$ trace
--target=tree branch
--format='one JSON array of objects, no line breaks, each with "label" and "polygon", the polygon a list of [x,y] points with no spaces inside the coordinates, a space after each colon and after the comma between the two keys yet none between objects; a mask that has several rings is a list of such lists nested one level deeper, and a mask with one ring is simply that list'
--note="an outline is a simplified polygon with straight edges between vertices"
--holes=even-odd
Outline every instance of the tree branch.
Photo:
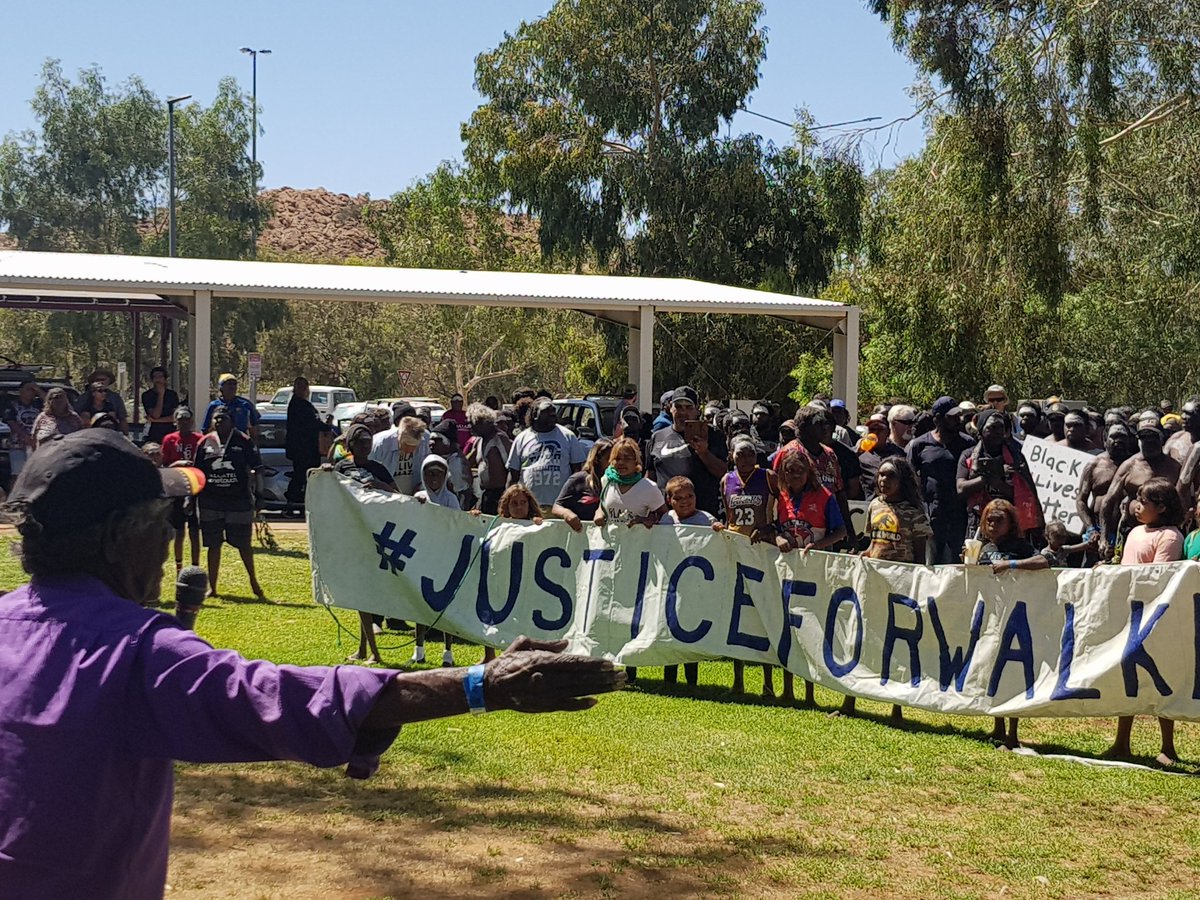
[{"label": "tree branch", "polygon": [[524,366],[516,366],[507,369],[482,375],[478,375],[469,380],[463,387],[461,391],[465,397],[478,385],[488,380],[492,380],[521,374],[525,368]]},{"label": "tree branch", "polygon": [[1162,103],[1117,133],[1099,142],[1101,147],[1107,146],[1145,128],[1150,127],[1184,108],[1187,104],[1187,95],[1179,94]]}]

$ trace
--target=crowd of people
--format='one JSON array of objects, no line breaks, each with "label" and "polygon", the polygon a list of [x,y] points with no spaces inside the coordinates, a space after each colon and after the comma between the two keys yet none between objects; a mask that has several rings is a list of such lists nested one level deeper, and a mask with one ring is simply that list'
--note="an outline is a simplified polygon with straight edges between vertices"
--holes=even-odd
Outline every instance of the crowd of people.
[{"label": "crowd of people", "polygon": [[[297,378],[288,410],[287,455],[295,464],[288,500],[302,505],[309,471],[322,464],[378,490],[403,493],[452,509],[529,523],[558,518],[576,532],[588,525],[709,527],[775,546],[779,552],[822,550],[925,565],[981,564],[995,572],[1200,559],[1200,528],[1184,535],[1188,523],[1200,524],[1200,397],[1140,410],[1124,407],[1102,411],[1053,398],[1012,404],[1003,386],[989,385],[980,404],[941,396],[927,410],[898,400],[877,405],[859,426],[843,401],[820,394],[785,419],[778,404],[763,400],[747,412],[702,399],[691,386],[662,394],[657,415],[642,411],[631,386],[613,414],[611,434],[587,443],[561,424],[550,392],[521,387],[503,406],[497,396],[469,405],[457,394],[438,423],[427,409],[400,402],[389,410],[368,408],[341,431],[324,420],[308,400],[308,381]],[[238,390],[236,377],[224,374],[200,424],[167,383],[166,370],[156,366],[141,399],[149,429],[142,451],[163,467],[196,466],[206,478],[200,495],[175,499],[171,513],[176,569],[183,567],[185,544],[195,566],[206,547],[210,595],[217,595],[222,544],[237,549],[256,597],[263,598],[251,550],[255,509],[258,411]],[[73,407],[64,388],[25,383],[2,416],[12,430],[12,467],[17,475],[32,453],[56,437],[90,427],[128,432],[125,404],[111,391],[111,374],[99,370]],[[1078,532],[1047,516],[1021,445],[1033,436],[1094,456],[1082,471],[1077,500]],[[389,623],[379,616],[363,616],[358,659],[379,660],[375,635]],[[1008,747],[1017,744],[1017,721],[995,721],[994,739]],[[1161,720],[1163,761],[1175,759],[1171,722]],[[1130,720],[1120,721],[1114,754],[1129,755]],[[426,629],[417,625],[413,661],[424,662]],[[868,503],[861,532],[849,504]],[[795,699],[793,678],[784,671],[781,696]],[[774,695],[773,672],[764,666],[763,693]],[[744,690],[743,665],[735,665],[733,689]],[[685,681],[695,686],[699,669],[684,666]],[[852,714],[855,700],[848,697],[838,712]],[[442,663],[454,663],[447,635]],[[666,667],[665,679],[678,681],[676,667]],[[812,702],[812,684],[805,683],[804,701]]]},{"label": "crowd of people", "polygon": [[[259,415],[253,403],[237,394],[237,378],[229,374],[220,375],[218,396],[206,406],[202,427],[197,429],[195,415],[168,384],[168,371],[157,365],[148,372],[149,387],[140,396],[146,427],[141,436],[141,451],[162,467],[198,467],[205,476],[205,487],[198,496],[176,498],[169,516],[174,533],[175,570],[183,569],[185,542],[189,543],[191,565],[199,565],[201,542],[207,550],[208,595],[217,596],[222,545],[227,543],[238,551],[256,598],[266,599],[257,578],[251,546],[255,516],[255,479],[261,463],[256,444]],[[73,405],[66,386],[42,387],[31,377],[22,384],[0,417],[10,428],[10,465],[14,483],[32,456],[57,438],[88,429],[102,429],[129,436],[130,429],[125,401],[114,388],[112,372],[100,368],[89,375],[86,386]]]},{"label": "crowd of people", "polygon": [[[614,415],[613,433],[588,444],[559,423],[550,393],[521,388],[503,407],[495,396],[461,410],[469,437],[463,442],[461,422],[445,419],[434,427],[410,404],[362,414],[330,448],[328,466],[379,490],[400,492],[455,509],[527,522],[560,519],[577,532],[587,526],[700,526],[737,533],[752,543],[771,543],[781,552],[823,550],[925,565],[979,564],[999,575],[1018,570],[1200,559],[1200,528],[1185,537],[1182,528],[1194,518],[1200,467],[1200,398],[1190,398],[1177,414],[1168,400],[1155,409],[1113,408],[1103,412],[1054,398],[1011,405],[1003,386],[990,385],[981,404],[941,396],[926,410],[901,401],[879,404],[859,427],[843,401],[820,394],[785,420],[771,401],[757,402],[749,413],[702,400],[689,385],[662,394],[658,416],[640,412],[631,389]],[[1048,521],[1022,446],[1032,436],[1094,456],[1083,470],[1077,503],[1083,531],[1072,532],[1059,520]],[[1017,720],[996,720],[993,737],[1002,746],[1017,746]],[[360,655],[375,660],[377,620],[366,616]],[[1171,721],[1161,720],[1162,762],[1176,759]],[[1128,757],[1131,719],[1120,719],[1113,754]],[[861,533],[850,510],[854,500],[869,503]],[[783,698],[794,699],[793,678],[783,672]],[[774,695],[772,671],[765,666],[763,693]],[[422,635],[419,630],[414,661],[425,661]],[[687,683],[697,684],[698,668],[684,666]],[[734,691],[743,691],[743,665],[734,674]],[[855,700],[847,698],[838,713],[852,714]],[[665,679],[677,681],[677,669],[667,666]],[[805,702],[812,702],[812,684],[805,684]]]}]

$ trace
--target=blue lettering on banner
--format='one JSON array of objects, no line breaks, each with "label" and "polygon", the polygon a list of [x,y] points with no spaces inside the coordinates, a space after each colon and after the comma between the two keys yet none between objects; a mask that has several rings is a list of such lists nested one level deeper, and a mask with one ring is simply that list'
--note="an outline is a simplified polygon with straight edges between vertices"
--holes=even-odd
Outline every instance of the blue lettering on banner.
[{"label": "blue lettering on banner", "polygon": [[[900,594],[888,593],[888,622],[884,640],[880,684],[886,684],[890,677],[892,657],[896,640],[908,644],[910,656],[910,685],[917,688],[921,680],[921,665],[919,649],[919,643],[923,633],[923,622],[918,603],[912,598]],[[897,625],[895,613],[898,605],[911,609],[915,616],[915,624],[910,627],[902,627]]]},{"label": "blue lettering on banner", "polygon": [[[856,593],[851,587],[841,587],[832,593],[825,621],[823,648],[823,655],[826,666],[835,677],[843,677],[854,669],[860,661],[864,635],[861,605]],[[838,662],[834,655],[834,640],[837,617],[843,603],[850,603],[854,617],[852,627],[854,634],[853,650],[850,658],[844,663]]]},{"label": "blue lettering on banner", "polygon": [[557,560],[561,568],[568,570],[571,566],[571,558],[562,547],[551,547],[544,550],[538,557],[534,566],[534,580],[536,585],[548,595],[558,600],[562,610],[560,618],[548,620],[540,609],[532,611],[531,620],[537,628],[547,631],[554,631],[564,628],[568,623],[573,607],[572,597],[564,587],[550,580],[544,569],[551,558]]},{"label": "blue lettering on banner", "polygon": [[388,521],[380,532],[372,535],[376,545],[376,551],[380,557],[379,569],[384,570],[390,569],[393,575],[398,575],[404,571],[407,559],[411,559],[415,554],[415,548],[412,543],[417,533],[411,529],[406,530],[398,540],[392,538],[397,527],[396,523]]},{"label": "blue lettering on banner", "polygon": [[784,580],[782,586],[783,627],[778,646],[777,656],[782,666],[786,667],[790,654],[792,643],[792,629],[799,629],[803,621],[803,615],[791,612],[791,603],[793,596],[804,596],[811,597],[816,595],[816,584],[811,582]]},{"label": "blue lettering on banner", "polygon": [[1034,692],[1034,664],[1031,633],[1028,620],[1027,603],[1018,600],[1005,625],[1000,644],[1001,650],[991,676],[987,692],[989,697],[994,697],[997,693],[1005,665],[1010,662],[1021,662],[1023,671],[1026,699],[1032,699]]},{"label": "blue lettering on banner", "polygon": [[638,588],[635,598],[630,631],[630,639],[634,641],[640,632],[645,600],[645,594],[648,583],[650,552],[642,551],[640,555],[640,566]]},{"label": "blue lettering on banner", "polygon": [[447,608],[459,589],[470,565],[475,538],[468,534],[462,540],[458,557],[454,567],[443,588],[436,589],[432,580],[426,576],[422,576],[420,585],[424,601],[435,612],[442,612]]},{"label": "blue lettering on banner", "polygon": [[957,691],[962,692],[969,669],[981,631],[984,611],[984,602],[978,599],[973,612],[970,628],[968,645],[965,654],[961,646],[956,646],[952,655],[947,640],[934,597],[930,596],[928,600],[928,612],[931,624],[939,645],[939,685],[942,692],[947,691],[952,681]]},{"label": "blue lettering on banner", "polygon": [[1075,645],[1075,606],[1066,602],[1064,609],[1065,619],[1062,637],[1056,684],[1051,695],[1051,700],[1097,699],[1102,695],[1098,688],[1073,688],[1069,686]]},{"label": "blue lettering on banner", "polygon": [[678,583],[685,571],[690,568],[700,569],[705,581],[711,582],[715,580],[715,573],[712,565],[705,557],[691,556],[681,561],[670,576],[666,600],[666,618],[668,627],[672,635],[678,640],[685,643],[694,643],[704,638],[711,629],[713,622],[705,618],[695,629],[687,630],[682,627],[679,621],[677,608],[678,598]]},{"label": "blue lettering on banner", "polygon": [[479,571],[479,580],[476,604],[476,613],[479,620],[484,626],[492,626],[500,624],[506,620],[511,613],[519,596],[523,571],[524,544],[518,541],[511,544],[510,551],[511,556],[509,588],[506,600],[503,606],[498,610],[492,608],[489,597],[488,580],[490,564],[491,539],[483,541]]},{"label": "blue lettering on banner", "polygon": [[756,568],[737,563],[733,605],[727,641],[731,645],[739,646],[765,653],[769,648],[769,639],[765,636],[743,634],[740,628],[741,611],[744,607],[753,606],[753,600],[745,588],[746,579],[761,584],[765,578],[765,571]]},{"label": "blue lettering on banner", "polygon": [[1144,644],[1154,626],[1167,609],[1167,604],[1162,604],[1151,615],[1143,628],[1142,617],[1144,610],[1144,602],[1131,600],[1130,630],[1121,660],[1121,668],[1127,697],[1133,698],[1138,696],[1138,685],[1137,666],[1145,668],[1158,692],[1163,696],[1170,696],[1173,692],[1161,675],[1155,662],[1145,649]]}]

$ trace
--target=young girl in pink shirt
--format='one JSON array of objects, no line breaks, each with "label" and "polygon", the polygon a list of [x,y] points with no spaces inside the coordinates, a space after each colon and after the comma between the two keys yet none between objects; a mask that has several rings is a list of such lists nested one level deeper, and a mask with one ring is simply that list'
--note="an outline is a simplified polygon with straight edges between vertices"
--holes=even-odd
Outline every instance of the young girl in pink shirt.
[{"label": "young girl in pink shirt", "polygon": [[[1121,566],[1171,562],[1183,559],[1184,537],[1179,527],[1184,519],[1182,503],[1174,484],[1165,478],[1152,478],[1142,485],[1130,510],[1139,523],[1129,534],[1124,543]],[[1160,717],[1161,747],[1157,760],[1162,766],[1173,766],[1178,758],[1173,740],[1174,721]],[[1115,742],[1109,754],[1119,757],[1131,757],[1130,739],[1134,716],[1118,717],[1118,727]]]}]

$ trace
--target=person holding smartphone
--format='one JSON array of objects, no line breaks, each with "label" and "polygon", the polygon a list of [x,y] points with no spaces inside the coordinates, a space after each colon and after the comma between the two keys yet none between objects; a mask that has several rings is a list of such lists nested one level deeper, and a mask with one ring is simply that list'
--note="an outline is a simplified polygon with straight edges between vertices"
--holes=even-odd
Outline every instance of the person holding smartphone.
[{"label": "person holding smartphone", "polygon": [[1011,419],[1004,412],[986,408],[978,418],[980,440],[975,446],[964,450],[959,459],[956,483],[959,497],[966,503],[968,511],[968,535],[973,535],[979,527],[982,509],[992,500],[1002,499],[1012,504],[1017,514],[1020,535],[1037,547],[1044,546],[1045,519],[1035,484],[1020,446],[1011,435]]},{"label": "person holding smartphone", "polygon": [[663,491],[670,480],[677,476],[685,476],[691,480],[695,488],[697,508],[715,516],[719,516],[721,481],[728,470],[728,448],[724,434],[701,419],[697,393],[691,386],[681,386],[674,391],[670,406],[671,426],[654,432],[648,447],[648,473]]}]

